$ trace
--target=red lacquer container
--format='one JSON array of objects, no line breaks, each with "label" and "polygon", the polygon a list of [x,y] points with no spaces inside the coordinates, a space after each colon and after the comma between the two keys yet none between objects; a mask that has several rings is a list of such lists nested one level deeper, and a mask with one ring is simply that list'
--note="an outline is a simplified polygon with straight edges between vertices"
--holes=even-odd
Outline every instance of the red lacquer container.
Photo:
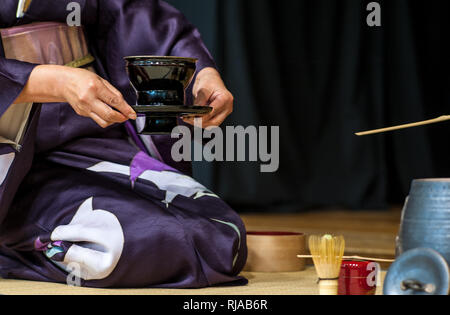
[{"label": "red lacquer container", "polygon": [[338,295],[375,295],[376,291],[376,287],[378,271],[378,264],[372,262],[366,261],[343,261],[340,275],[339,282]]}]

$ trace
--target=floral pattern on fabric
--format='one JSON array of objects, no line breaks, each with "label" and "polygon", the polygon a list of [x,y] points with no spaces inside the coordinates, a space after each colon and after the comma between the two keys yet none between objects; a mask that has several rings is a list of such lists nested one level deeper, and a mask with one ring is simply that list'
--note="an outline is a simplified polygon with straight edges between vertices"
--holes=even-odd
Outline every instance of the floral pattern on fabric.
[{"label": "floral pattern on fabric", "polygon": [[66,242],[60,241],[56,241],[54,242],[50,240],[50,237],[46,238],[42,238],[38,237],[35,241],[34,246],[36,251],[43,252],[46,256],[48,258],[54,261],[60,262],[64,261],[65,256],[68,250],[72,244]]}]

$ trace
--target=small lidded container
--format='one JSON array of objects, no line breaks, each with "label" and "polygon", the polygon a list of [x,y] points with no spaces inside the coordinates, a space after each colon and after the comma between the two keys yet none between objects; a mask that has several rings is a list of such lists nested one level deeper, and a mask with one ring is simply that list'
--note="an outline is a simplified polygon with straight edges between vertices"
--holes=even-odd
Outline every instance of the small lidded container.
[{"label": "small lidded container", "polygon": [[342,263],[339,281],[338,295],[375,295],[377,286],[377,280],[379,265],[369,261],[358,261],[343,261]]},{"label": "small lidded container", "polygon": [[249,232],[247,234],[248,259],[244,271],[249,272],[275,273],[288,272],[297,272],[305,270],[305,259],[298,259],[296,255],[302,255],[306,254],[306,237],[303,233],[289,232]]}]

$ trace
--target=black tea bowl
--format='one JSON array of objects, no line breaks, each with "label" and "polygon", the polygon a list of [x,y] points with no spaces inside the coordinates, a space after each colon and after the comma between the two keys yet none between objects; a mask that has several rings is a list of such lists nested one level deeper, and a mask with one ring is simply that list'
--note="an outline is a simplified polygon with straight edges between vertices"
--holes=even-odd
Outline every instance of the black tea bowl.
[{"label": "black tea bowl", "polygon": [[178,125],[178,118],[184,114],[190,113],[195,114],[194,107],[185,106],[185,92],[192,80],[196,71],[196,67],[197,59],[191,58],[164,56],[131,56],[124,58],[126,63],[126,70],[131,84],[135,90],[137,95],[137,104],[133,107],[140,117],[145,117],[145,123],[142,130],[138,130],[140,134],[170,134],[174,128]]}]

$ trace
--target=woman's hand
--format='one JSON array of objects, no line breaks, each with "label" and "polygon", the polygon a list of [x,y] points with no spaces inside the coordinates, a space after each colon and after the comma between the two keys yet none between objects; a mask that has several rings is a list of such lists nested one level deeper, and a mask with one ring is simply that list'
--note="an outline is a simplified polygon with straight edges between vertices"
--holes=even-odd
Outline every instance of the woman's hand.
[{"label": "woman's hand", "polygon": [[[229,92],[221,78],[220,74],[213,68],[206,68],[198,73],[193,89],[194,100],[194,104],[198,106],[209,106],[213,107],[213,111],[208,115],[203,117],[203,128],[220,126],[224,121],[233,111],[233,104],[234,100],[233,95]],[[184,121],[190,124],[194,125],[194,118],[185,118]]]},{"label": "woman's hand", "polygon": [[125,101],[121,93],[108,82],[90,71],[61,66],[47,65],[42,65],[35,68],[31,74],[28,82],[23,91],[16,101],[16,103],[34,102],[44,103],[59,102],[65,102],[69,103],[78,115],[92,118],[100,127],[105,128],[116,123],[122,123],[130,119],[136,119],[137,117],[133,109]]},{"label": "woman's hand", "polygon": [[68,72],[65,81],[60,87],[62,94],[65,99],[72,107],[78,115],[91,118],[99,125],[104,128],[116,123],[122,123],[130,119],[136,119],[136,114],[130,106],[125,101],[121,93],[108,82],[97,75],[89,71],[81,69],[72,69],[72,71]]}]

